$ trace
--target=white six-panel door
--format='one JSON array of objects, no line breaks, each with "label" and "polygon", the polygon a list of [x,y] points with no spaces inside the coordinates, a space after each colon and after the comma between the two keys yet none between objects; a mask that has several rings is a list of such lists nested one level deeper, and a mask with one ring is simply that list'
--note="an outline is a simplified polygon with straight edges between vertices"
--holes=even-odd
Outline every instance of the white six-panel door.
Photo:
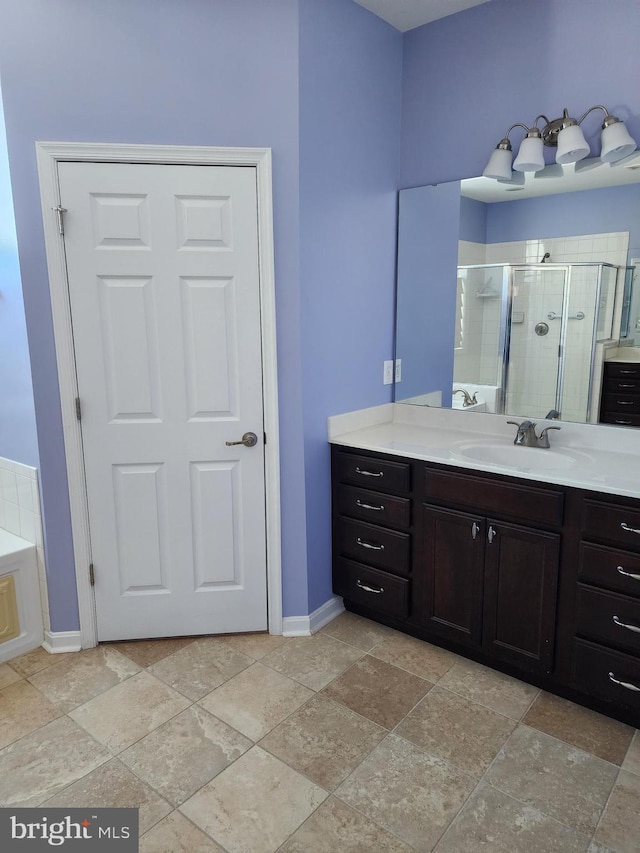
[{"label": "white six-panel door", "polygon": [[[58,163],[61,205],[66,209],[64,235],[79,398],[99,640],[263,630],[267,628],[263,417],[257,229],[256,173],[254,168],[147,164]],[[255,447],[226,446],[251,430],[259,439]]]}]

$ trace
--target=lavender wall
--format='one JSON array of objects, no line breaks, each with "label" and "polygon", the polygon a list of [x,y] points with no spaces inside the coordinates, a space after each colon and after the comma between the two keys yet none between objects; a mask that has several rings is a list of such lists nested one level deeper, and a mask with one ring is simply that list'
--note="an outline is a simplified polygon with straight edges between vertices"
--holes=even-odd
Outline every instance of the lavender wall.
[{"label": "lavender wall", "polygon": [[32,360],[44,508],[52,630],[75,630],[78,622],[62,430],[34,147],[35,140],[272,147],[273,151],[282,472],[282,530],[285,613],[306,613],[307,598],[304,473],[301,393],[300,296],[298,280],[298,24],[297,0],[236,0],[219,4],[204,0],[111,0],[107,3],[67,0],[23,0],[3,5],[0,17],[0,62],[27,323]]},{"label": "lavender wall", "polygon": [[[487,220],[489,205],[461,195],[460,200],[460,230],[459,239],[474,242],[485,243],[487,239]],[[460,182],[455,182],[458,186]]]},{"label": "lavender wall", "polygon": [[17,247],[5,135],[2,101],[0,96],[0,385],[2,402],[0,406],[0,456],[33,466],[38,467],[38,454],[31,375]]},{"label": "lavender wall", "polygon": [[[610,4],[596,0],[494,0],[407,33],[404,40],[403,105],[401,163],[401,186],[407,187],[480,175],[492,150],[509,126],[517,121],[530,122],[540,113],[557,117],[565,106],[579,115],[592,104],[604,104],[625,120],[632,135],[640,140],[640,52],[636,41],[640,27],[640,3],[636,0],[616,0]],[[587,118],[584,128],[591,142],[599,135],[598,113]],[[515,130],[513,140],[519,145],[521,131]]]},{"label": "lavender wall", "polygon": [[451,182],[443,185],[419,187],[400,192],[399,213],[398,267],[397,342],[396,357],[402,359],[402,382],[396,389],[396,399],[400,400],[436,391],[442,391],[442,406],[450,406],[453,380],[454,354],[452,335],[455,324],[456,290],[455,286],[458,255],[458,235],[460,227],[460,182]]},{"label": "lavender wall", "polygon": [[326,419],[329,415],[386,402],[391,400],[391,386],[382,386],[382,361],[393,357],[396,198],[399,145],[402,39],[401,34],[350,0],[300,0],[300,204],[301,320],[302,338],[307,529],[308,539],[309,613],[331,597],[329,448],[326,439]]}]

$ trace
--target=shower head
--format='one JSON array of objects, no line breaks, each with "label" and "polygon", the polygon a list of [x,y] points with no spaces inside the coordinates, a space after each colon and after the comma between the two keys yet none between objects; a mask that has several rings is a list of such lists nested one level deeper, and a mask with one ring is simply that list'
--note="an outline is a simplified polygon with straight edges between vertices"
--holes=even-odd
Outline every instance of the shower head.
[{"label": "shower head", "polygon": [[545,263],[547,259],[551,259],[549,258],[551,257],[549,252],[545,252],[540,262],[541,263]]}]

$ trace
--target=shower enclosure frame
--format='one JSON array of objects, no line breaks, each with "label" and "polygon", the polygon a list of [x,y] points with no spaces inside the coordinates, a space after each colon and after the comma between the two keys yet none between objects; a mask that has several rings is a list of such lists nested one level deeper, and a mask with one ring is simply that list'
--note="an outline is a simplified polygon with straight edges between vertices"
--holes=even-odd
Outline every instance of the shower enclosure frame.
[{"label": "shower enclosure frame", "polygon": [[[560,334],[556,388],[556,409],[561,412],[562,398],[564,387],[564,356],[566,344],[568,308],[571,291],[571,268],[582,267],[598,268],[592,335],[586,410],[586,421],[588,424],[591,411],[599,312],[602,290],[603,268],[616,270],[616,286],[618,271],[624,267],[606,262],[546,263],[501,263],[458,265],[457,270],[489,269],[502,268],[502,284],[500,322],[500,332],[498,346],[500,385],[497,401],[501,414],[513,414],[505,412],[511,338],[514,280],[516,271],[532,271],[563,270],[565,274],[563,293],[562,322]],[[614,314],[616,295],[614,291]]]}]

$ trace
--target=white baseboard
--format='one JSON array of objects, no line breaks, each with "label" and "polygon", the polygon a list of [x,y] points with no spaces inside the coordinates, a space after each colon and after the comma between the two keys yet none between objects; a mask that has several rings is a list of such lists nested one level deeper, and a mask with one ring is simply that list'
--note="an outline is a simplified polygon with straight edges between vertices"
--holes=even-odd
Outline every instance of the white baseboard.
[{"label": "white baseboard", "polygon": [[310,614],[305,616],[283,617],[283,636],[292,637],[309,636],[314,633],[327,624],[344,611],[343,599],[337,595],[331,598]]},{"label": "white baseboard", "polygon": [[81,650],[81,631],[76,631],[58,632],[44,631],[44,638],[43,647],[48,652],[54,654],[60,653],[77,652]]}]

